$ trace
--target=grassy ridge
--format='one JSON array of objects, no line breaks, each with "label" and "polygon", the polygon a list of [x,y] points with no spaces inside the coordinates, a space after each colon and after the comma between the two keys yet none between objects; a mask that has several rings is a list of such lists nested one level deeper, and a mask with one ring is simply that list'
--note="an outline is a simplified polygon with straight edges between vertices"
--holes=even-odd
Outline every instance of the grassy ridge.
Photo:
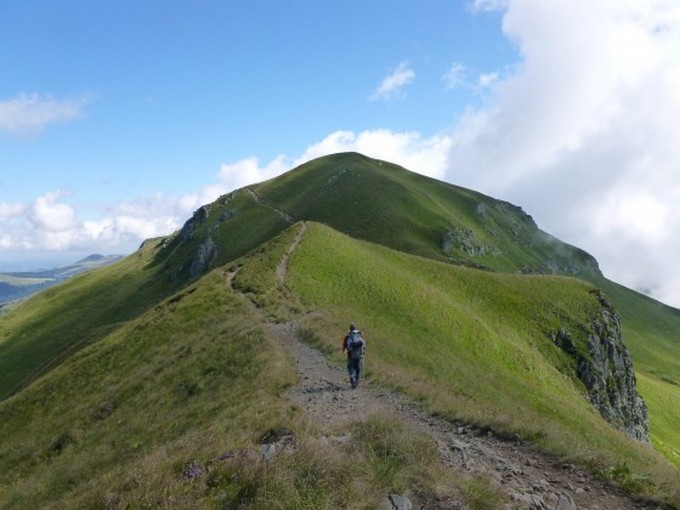
[{"label": "grassy ridge", "polygon": [[[569,360],[550,342],[549,334],[562,327],[583,341],[583,326],[599,309],[590,284],[570,278],[479,272],[430,260],[448,260],[507,272],[573,269],[604,289],[623,317],[624,338],[636,364],[641,392],[649,405],[653,444],[680,467],[680,344],[680,313],[596,276],[586,253],[549,238],[519,208],[352,153],[313,161],[281,177],[254,187],[263,203],[244,190],[226,196],[197,212],[196,221],[171,238],[153,243],[118,264],[69,281],[38,296],[0,320],[0,399],[66,360],[65,364],[0,405],[0,497],[11,505],[48,507],[54,492],[54,506],[102,506],[110,495],[111,505],[160,506],[167,499],[220,506],[250,498],[262,507],[347,507],[367,489],[357,485],[348,453],[381,473],[379,462],[370,459],[375,444],[352,443],[350,452],[315,454],[317,431],[310,431],[277,394],[291,379],[292,370],[259,324],[262,318],[225,285],[225,269],[200,278],[188,274],[209,237],[218,249],[211,266],[240,267],[234,285],[273,320],[283,320],[302,311],[321,311],[306,332],[340,363],[339,339],[350,319],[364,325],[369,341],[368,372],[376,379],[409,392],[440,413],[529,438],[549,451],[604,466],[628,466],[661,482],[673,476],[652,452],[609,428],[585,402]],[[181,477],[186,464],[229,449],[257,447],[252,434],[283,423],[294,429],[301,447],[290,462],[277,461],[280,471],[256,465],[226,465],[191,487]],[[290,261],[288,280],[281,287],[276,278],[276,266],[297,233],[286,222],[277,208],[299,219],[312,219],[376,244],[360,243],[320,225],[312,225]],[[474,255],[456,247],[446,255],[441,248],[442,233],[458,228],[470,230]],[[423,461],[400,451],[396,457],[411,459],[391,480],[373,479],[370,489],[373,499],[404,480],[410,467]],[[384,423],[363,424],[372,431],[361,437],[392,436],[391,451],[409,435]],[[334,477],[352,487],[345,499],[333,499]],[[380,244],[422,256],[429,260],[385,249]],[[244,340],[225,346],[218,338]],[[432,479],[419,481],[433,490]]]},{"label": "grassy ridge", "polygon": [[[288,222],[274,211],[257,203],[253,196],[245,190],[239,190],[221,197],[213,203],[201,207],[185,225],[182,230],[174,235],[164,246],[155,257],[154,265],[161,268],[160,273],[164,278],[183,283],[190,281],[204,273],[207,269],[220,266],[242,256],[274,237],[289,226]],[[203,266],[198,268],[197,274],[191,275],[197,256],[209,238],[215,246],[215,252],[210,255]]]},{"label": "grassy ridge", "polygon": [[[369,371],[375,379],[404,390],[426,402],[435,411],[510,434],[516,433],[532,439],[544,448],[579,461],[608,465],[627,463],[637,471],[663,478],[673,474],[650,448],[636,443],[604,423],[587,401],[582,388],[566,373],[569,362],[547,336],[560,327],[581,336],[584,323],[594,316],[598,306],[589,283],[567,278],[492,274],[433,262],[357,241],[319,225],[312,225],[291,260],[288,284],[308,306],[320,308],[337,324],[339,338],[347,320],[357,320],[369,338]],[[339,339],[327,336],[328,323],[316,325],[316,336],[328,349],[337,351]]]}]

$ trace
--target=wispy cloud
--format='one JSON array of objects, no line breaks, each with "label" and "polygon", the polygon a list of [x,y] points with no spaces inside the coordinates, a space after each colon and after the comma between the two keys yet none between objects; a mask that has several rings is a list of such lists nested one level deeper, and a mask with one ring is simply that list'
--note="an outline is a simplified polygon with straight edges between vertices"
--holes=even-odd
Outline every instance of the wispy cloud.
[{"label": "wispy cloud", "polygon": [[84,96],[73,98],[58,99],[48,95],[22,93],[11,98],[0,101],[0,130],[9,134],[22,136],[39,134],[48,126],[56,123],[74,120],[84,116],[86,107],[91,101],[90,96]]},{"label": "wispy cloud", "polygon": [[498,81],[499,77],[499,72],[491,72],[489,73],[483,73],[479,75],[478,82],[479,87],[484,88],[488,88],[494,85]]},{"label": "wispy cloud", "polygon": [[414,80],[416,75],[409,65],[407,61],[402,61],[389,75],[385,77],[381,83],[371,95],[368,99],[372,101],[381,100],[390,100],[397,96],[404,86],[410,83]]},{"label": "wispy cloud", "polygon": [[466,66],[457,62],[452,64],[448,71],[442,76],[446,89],[452,90],[462,85],[467,76],[468,72]]}]

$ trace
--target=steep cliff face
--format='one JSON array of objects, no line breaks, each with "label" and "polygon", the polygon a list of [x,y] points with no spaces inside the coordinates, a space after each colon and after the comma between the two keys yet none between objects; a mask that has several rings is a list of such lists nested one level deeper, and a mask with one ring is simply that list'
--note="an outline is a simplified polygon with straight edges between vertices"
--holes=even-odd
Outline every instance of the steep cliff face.
[{"label": "steep cliff face", "polygon": [[575,360],[576,374],[586,387],[590,401],[605,419],[634,439],[649,442],[649,428],[647,406],[637,390],[635,373],[631,358],[622,340],[620,316],[599,291],[595,291],[602,307],[599,316],[593,318],[587,329],[587,342],[579,347],[570,334],[562,329],[553,334],[553,341]]}]

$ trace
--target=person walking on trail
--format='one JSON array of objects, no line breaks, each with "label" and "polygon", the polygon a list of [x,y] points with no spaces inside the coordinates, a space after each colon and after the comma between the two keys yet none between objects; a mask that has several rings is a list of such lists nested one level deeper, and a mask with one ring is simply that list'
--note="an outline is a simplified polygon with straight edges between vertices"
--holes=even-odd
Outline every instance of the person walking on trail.
[{"label": "person walking on trail", "polygon": [[352,388],[356,388],[359,382],[363,365],[363,359],[366,343],[356,325],[351,322],[347,335],[344,337],[342,351],[347,353],[347,368],[349,373],[350,383]]}]

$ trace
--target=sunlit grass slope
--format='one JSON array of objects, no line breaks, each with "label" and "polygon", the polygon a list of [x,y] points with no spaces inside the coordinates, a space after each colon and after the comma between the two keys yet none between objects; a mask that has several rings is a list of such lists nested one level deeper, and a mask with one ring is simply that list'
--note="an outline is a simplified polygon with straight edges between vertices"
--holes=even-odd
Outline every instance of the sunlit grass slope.
[{"label": "sunlit grass slope", "polygon": [[0,400],[21,388],[41,374],[57,365],[76,350],[90,343],[97,341],[125,322],[136,317],[168,294],[172,288],[167,280],[158,278],[155,270],[148,266],[159,241],[150,241],[136,253],[116,264],[80,275],[40,293],[0,319]]},{"label": "sunlit grass slope", "polygon": [[372,377],[423,400],[434,411],[510,435],[516,434],[535,441],[538,446],[568,458],[608,466],[626,463],[640,473],[652,473],[656,479],[673,476],[667,464],[650,447],[634,442],[606,424],[589,404],[580,383],[575,382],[569,360],[550,340],[550,333],[562,328],[581,338],[600,309],[592,285],[570,277],[506,275],[446,265],[355,240],[321,225],[312,224],[290,261],[287,285],[310,307],[322,309],[338,329],[335,335],[328,335],[329,324],[317,324],[316,337],[330,352],[339,350],[340,338],[349,320],[357,321],[368,337],[367,368]]}]

